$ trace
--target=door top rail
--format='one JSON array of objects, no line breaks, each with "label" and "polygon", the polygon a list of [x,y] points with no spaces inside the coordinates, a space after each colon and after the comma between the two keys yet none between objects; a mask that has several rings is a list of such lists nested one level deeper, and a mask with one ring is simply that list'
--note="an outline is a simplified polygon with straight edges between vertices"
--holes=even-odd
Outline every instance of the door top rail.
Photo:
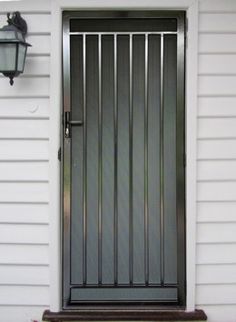
[{"label": "door top rail", "polygon": [[176,35],[178,32],[171,31],[167,32],[154,32],[156,31],[148,32],[124,32],[120,31],[122,32],[69,32],[69,35],[104,35],[156,35]]}]

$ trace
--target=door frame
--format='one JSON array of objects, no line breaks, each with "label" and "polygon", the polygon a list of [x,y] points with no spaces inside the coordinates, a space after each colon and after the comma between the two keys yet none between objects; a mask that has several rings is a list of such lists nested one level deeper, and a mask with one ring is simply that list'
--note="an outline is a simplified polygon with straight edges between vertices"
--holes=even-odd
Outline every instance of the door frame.
[{"label": "door frame", "polygon": [[[70,75],[71,73],[71,63],[70,54],[71,50],[70,43],[71,39],[70,30],[70,21],[74,19],[83,19],[85,18],[93,20],[114,19],[118,18],[127,20],[151,18],[154,19],[173,18],[177,20],[177,64],[176,69],[177,73],[176,100],[176,145],[177,149],[176,154],[176,185],[177,189],[176,194],[177,238],[177,279],[178,303],[170,301],[162,301],[157,299],[157,307],[163,306],[172,308],[177,305],[181,309],[185,308],[186,300],[186,292],[185,288],[186,282],[186,269],[185,265],[186,253],[186,247],[185,238],[186,234],[185,223],[185,167],[184,163],[185,147],[185,43],[185,31],[186,27],[185,22],[185,11],[145,10],[101,10],[97,11],[91,10],[87,11],[83,10],[77,11],[63,11],[63,112],[64,128],[65,126],[65,113],[72,113],[72,87]],[[73,291],[71,288],[71,262],[72,258],[71,223],[72,218],[71,207],[72,186],[71,185],[71,167],[69,171],[67,166],[71,164],[72,141],[70,136],[65,137],[65,128],[62,129],[61,146],[61,178],[62,192],[61,196],[62,204],[62,228],[63,232],[62,241],[62,283],[63,287],[62,294],[62,305],[65,310],[78,307],[80,309],[88,307],[88,303],[84,304],[68,304],[70,295]],[[129,307],[133,301],[131,297],[129,303],[128,299],[124,307]],[[65,181],[70,184],[69,192],[65,190]],[[97,302],[92,307],[97,308],[101,308],[102,304]],[[118,304],[114,302],[108,306],[116,308]],[[65,199],[65,191],[69,197]],[[79,286],[73,285],[74,290]],[[146,304],[148,308],[151,304]]]},{"label": "door frame", "polygon": [[[51,36],[50,105],[50,142],[49,151],[50,159],[49,163],[50,183],[50,226],[49,224],[50,243],[50,310],[56,312],[62,309],[61,289],[62,285],[62,238],[61,215],[61,196],[60,173],[60,164],[58,158],[58,152],[61,142],[61,138],[62,88],[62,10],[120,10],[143,10],[141,1],[129,2],[126,0],[116,0],[111,3],[107,0],[98,0],[94,8],[94,2],[89,2],[85,0],[52,0],[51,5],[52,21]],[[186,304],[186,311],[193,311],[195,308],[195,277],[196,227],[196,160],[197,138],[197,75],[198,67],[197,63],[198,47],[198,0],[193,1],[191,0],[150,0],[144,10],[186,10],[188,22],[187,35],[186,66],[186,122],[185,126],[186,138],[186,245],[186,281],[187,285]]]}]

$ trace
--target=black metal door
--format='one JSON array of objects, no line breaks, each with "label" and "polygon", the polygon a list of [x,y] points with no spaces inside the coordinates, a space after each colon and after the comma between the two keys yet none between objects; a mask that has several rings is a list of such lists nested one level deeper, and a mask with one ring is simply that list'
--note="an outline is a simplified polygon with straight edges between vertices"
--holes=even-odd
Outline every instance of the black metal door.
[{"label": "black metal door", "polygon": [[184,224],[184,16],[184,12],[64,12],[64,132],[63,168],[64,178],[64,289],[63,293],[65,306],[93,303],[161,303],[184,304],[185,265]]}]

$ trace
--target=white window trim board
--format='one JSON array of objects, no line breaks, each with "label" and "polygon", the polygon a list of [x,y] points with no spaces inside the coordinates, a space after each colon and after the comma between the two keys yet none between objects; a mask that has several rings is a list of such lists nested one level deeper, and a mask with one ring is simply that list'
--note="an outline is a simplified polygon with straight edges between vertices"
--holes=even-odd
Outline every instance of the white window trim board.
[{"label": "white window trim board", "polygon": [[156,10],[163,9],[178,10],[182,9],[187,11],[188,23],[186,62],[186,150],[187,156],[186,179],[186,254],[186,263],[187,295],[186,311],[193,311],[195,308],[195,275],[196,231],[196,179],[197,125],[197,83],[198,61],[197,57],[198,53],[198,0],[147,0],[144,7],[143,2],[135,0],[96,0],[52,0],[51,5],[52,20],[51,37],[50,110],[50,189],[50,310],[54,312],[60,311],[61,307],[61,283],[62,279],[61,270],[61,228],[60,224],[61,220],[60,215],[60,164],[57,157],[57,154],[60,144],[62,80],[62,10],[67,9],[75,10],[96,9],[128,9],[133,10],[137,9]]}]

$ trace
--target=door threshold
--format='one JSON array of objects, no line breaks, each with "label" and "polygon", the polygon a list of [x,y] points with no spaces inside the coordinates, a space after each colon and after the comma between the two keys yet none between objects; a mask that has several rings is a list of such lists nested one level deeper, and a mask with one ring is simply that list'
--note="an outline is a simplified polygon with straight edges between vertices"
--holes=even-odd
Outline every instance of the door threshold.
[{"label": "door threshold", "polygon": [[207,321],[207,316],[203,310],[196,310],[191,312],[187,312],[183,310],[175,309],[170,310],[150,309],[123,309],[98,309],[68,310],[57,312],[51,312],[50,310],[46,310],[43,315],[43,321],[59,322],[68,321]]}]

